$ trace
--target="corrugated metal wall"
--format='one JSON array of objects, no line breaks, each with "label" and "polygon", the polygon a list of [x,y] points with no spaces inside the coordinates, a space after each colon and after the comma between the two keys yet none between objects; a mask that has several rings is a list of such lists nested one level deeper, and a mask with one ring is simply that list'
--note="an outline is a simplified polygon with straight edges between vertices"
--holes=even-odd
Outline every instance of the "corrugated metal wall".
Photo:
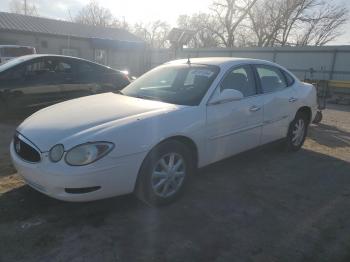
[{"label": "corrugated metal wall", "polygon": [[149,51],[148,56],[149,61],[144,64],[145,71],[165,62],[176,58],[199,57],[242,57],[267,60],[275,62],[287,68],[294,73],[301,79],[328,80],[350,80],[350,46],[339,46],[335,47],[329,46],[324,47],[290,47],[268,48],[245,48],[223,49],[187,49],[177,52],[167,49]]}]

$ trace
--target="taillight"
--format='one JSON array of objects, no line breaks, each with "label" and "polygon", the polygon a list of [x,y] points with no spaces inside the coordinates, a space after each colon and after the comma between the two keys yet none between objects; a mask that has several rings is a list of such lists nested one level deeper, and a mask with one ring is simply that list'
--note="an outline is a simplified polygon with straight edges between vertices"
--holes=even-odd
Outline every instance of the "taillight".
[{"label": "taillight", "polygon": [[126,80],[130,82],[131,81],[129,77],[127,76],[129,75],[122,74],[122,77]]}]

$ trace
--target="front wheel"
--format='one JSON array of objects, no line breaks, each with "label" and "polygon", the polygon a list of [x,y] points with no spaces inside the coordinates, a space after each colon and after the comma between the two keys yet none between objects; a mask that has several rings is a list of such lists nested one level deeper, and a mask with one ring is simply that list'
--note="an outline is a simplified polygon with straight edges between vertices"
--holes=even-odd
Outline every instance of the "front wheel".
[{"label": "front wheel", "polygon": [[306,115],[302,113],[298,113],[295,118],[290,125],[288,132],[288,134],[286,140],[286,150],[291,152],[300,150],[304,143],[307,135],[308,127],[309,123]]},{"label": "front wheel", "polygon": [[193,170],[193,161],[190,152],[186,146],[179,142],[170,140],[162,143],[152,150],[145,159],[140,171],[136,187],[135,192],[139,199],[153,206],[168,204],[177,199],[183,191]]}]

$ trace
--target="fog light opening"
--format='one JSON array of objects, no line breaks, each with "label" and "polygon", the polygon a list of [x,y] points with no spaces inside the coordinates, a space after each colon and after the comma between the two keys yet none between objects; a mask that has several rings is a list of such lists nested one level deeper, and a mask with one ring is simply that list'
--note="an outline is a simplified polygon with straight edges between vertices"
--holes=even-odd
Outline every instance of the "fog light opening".
[{"label": "fog light opening", "polygon": [[80,188],[65,188],[65,192],[69,194],[84,194],[94,192],[102,188],[99,186],[95,186],[97,187]]}]

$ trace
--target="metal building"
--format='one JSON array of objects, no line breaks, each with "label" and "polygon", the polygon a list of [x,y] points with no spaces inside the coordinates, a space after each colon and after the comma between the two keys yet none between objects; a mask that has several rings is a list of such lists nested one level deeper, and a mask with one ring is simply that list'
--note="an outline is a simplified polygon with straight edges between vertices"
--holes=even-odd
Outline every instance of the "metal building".
[{"label": "metal building", "polygon": [[35,17],[9,13],[4,12],[0,12],[0,45],[22,45],[35,47],[38,53],[45,53],[66,55],[80,57],[113,67],[119,69],[127,69],[137,74],[143,70],[137,62],[145,47],[144,42],[139,38],[123,29],[98,27],[39,17]]}]

